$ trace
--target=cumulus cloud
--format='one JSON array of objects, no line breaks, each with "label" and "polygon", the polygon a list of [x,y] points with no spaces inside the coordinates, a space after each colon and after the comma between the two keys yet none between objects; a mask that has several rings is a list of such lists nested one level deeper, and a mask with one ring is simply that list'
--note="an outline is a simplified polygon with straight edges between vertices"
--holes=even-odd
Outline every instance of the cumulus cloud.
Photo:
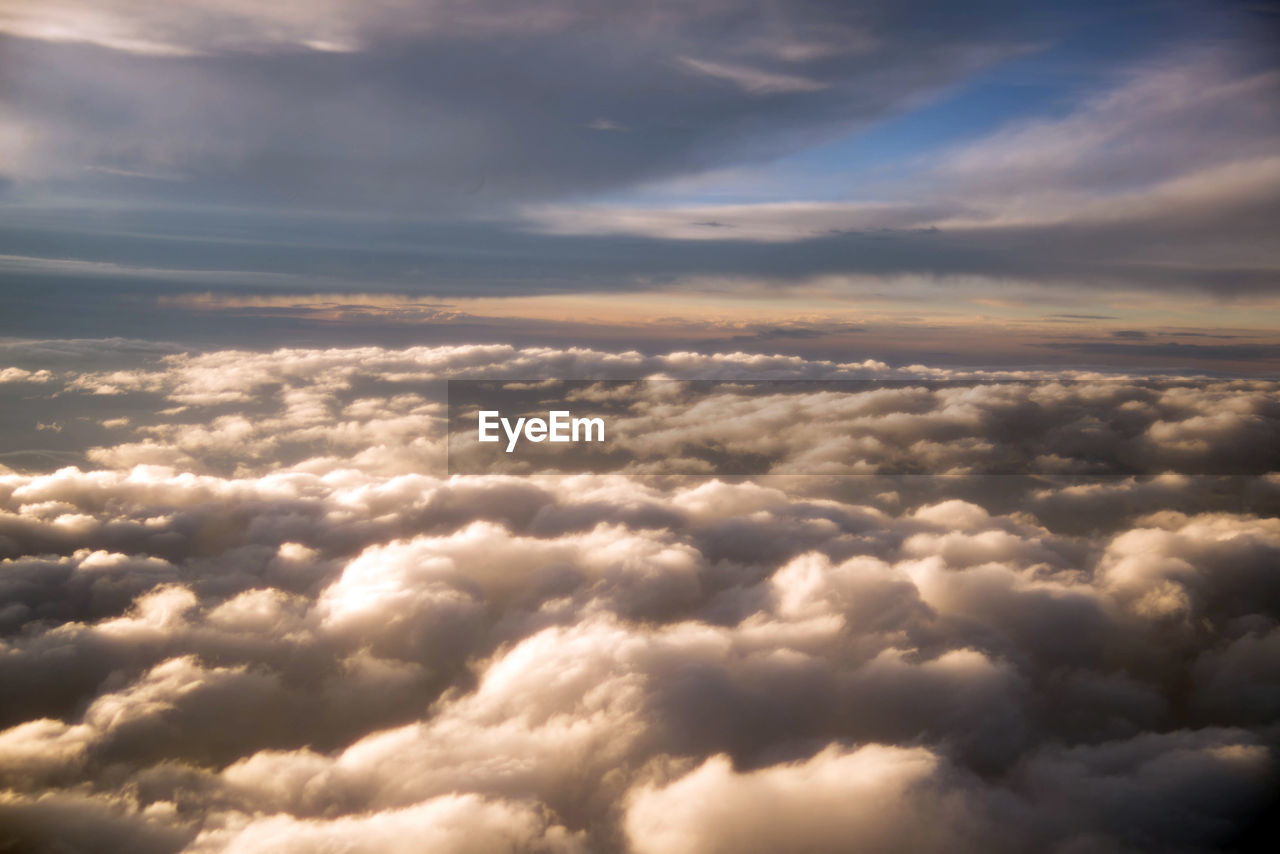
[{"label": "cumulus cloud", "polygon": [[[1273,475],[833,477],[444,476],[443,377],[894,377],[887,365],[744,356],[442,346],[438,348],[185,353],[95,372],[54,362],[29,390],[91,410],[98,401],[146,401],[77,467],[0,473],[0,844],[23,850],[256,851],[389,851],[688,852],[806,850],[1208,851],[1245,845],[1272,802],[1275,781],[1280,481]],[[965,408],[1047,401],[1050,420],[1119,412],[1178,453],[1225,454],[1271,413],[1275,389],[1258,381],[1149,384],[1130,379],[950,376],[937,387],[902,391],[918,416],[943,400]],[[815,397],[804,411],[824,427],[872,414],[916,431],[897,389],[841,410],[839,400]],[[933,446],[915,439],[900,448],[932,460]],[[1093,454],[1115,446],[1115,435],[1100,431]]]},{"label": "cumulus cloud", "polygon": [[574,854],[585,850],[574,836],[560,826],[548,827],[546,817],[530,805],[487,802],[473,795],[445,796],[402,809],[328,820],[302,820],[283,815],[245,820],[224,829],[201,834],[187,850],[193,852],[294,852],[301,853],[340,847],[342,851],[357,852],[465,852],[525,851],[552,854]]},{"label": "cumulus cloud", "polygon": [[812,851],[844,851],[852,839],[865,852],[909,850],[978,850],[968,838],[970,818],[962,797],[950,803],[943,793],[920,791],[938,769],[938,758],[926,750],[869,746],[848,752],[829,748],[803,763],[776,766],[747,773],[735,773],[726,757],[713,757],[696,770],[662,788],[643,788],[635,793],[627,813],[626,826],[636,852],[762,852],[796,848]]}]

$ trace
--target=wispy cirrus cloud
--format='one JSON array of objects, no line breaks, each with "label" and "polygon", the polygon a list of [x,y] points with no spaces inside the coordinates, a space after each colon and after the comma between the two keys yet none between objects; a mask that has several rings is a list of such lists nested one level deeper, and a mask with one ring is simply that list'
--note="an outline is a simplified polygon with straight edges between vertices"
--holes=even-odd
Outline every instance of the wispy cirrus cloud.
[{"label": "wispy cirrus cloud", "polygon": [[81,43],[147,56],[176,57],[223,53],[260,53],[304,51],[347,53],[362,50],[393,34],[427,37],[515,32],[564,27],[581,16],[572,2],[541,4],[535,9],[523,4],[495,0],[482,4],[433,1],[393,0],[357,6],[329,0],[295,0],[266,6],[237,0],[184,0],[162,8],[129,0],[89,3],[77,0],[31,3],[24,0],[6,0],[0,4],[0,33],[50,42]]},{"label": "wispy cirrus cloud", "polygon": [[818,91],[827,87],[826,83],[799,76],[769,72],[745,66],[706,61],[690,57],[679,57],[679,63],[692,71],[736,85],[750,94],[763,95]]}]

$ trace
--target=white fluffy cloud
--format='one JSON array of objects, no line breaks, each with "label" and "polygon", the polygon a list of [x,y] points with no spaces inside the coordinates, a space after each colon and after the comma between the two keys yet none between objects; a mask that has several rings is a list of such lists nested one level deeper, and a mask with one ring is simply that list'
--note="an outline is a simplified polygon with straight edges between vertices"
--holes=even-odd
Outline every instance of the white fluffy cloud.
[{"label": "white fluffy cloud", "polygon": [[[259,851],[650,851],[903,850],[1209,851],[1235,843],[1269,804],[1275,747],[1280,482],[1273,477],[772,477],[746,480],[608,475],[442,477],[440,378],[462,375],[862,376],[888,369],[764,357],[622,354],[501,348],[205,353],[103,374],[62,371],[29,387],[90,404],[141,395],[166,412],[137,411],[80,467],[0,474],[0,803],[0,842],[20,850]],[[1267,421],[1275,392],[1267,385],[1219,383],[1161,389],[1114,381],[1055,384],[1026,376],[1021,383],[872,396],[848,411],[815,396],[808,421],[877,417],[910,436],[940,398],[952,413],[1036,400],[1077,417],[1128,410],[1143,437],[1159,422],[1211,457]],[[144,447],[168,461],[133,464]]]},{"label": "white fluffy cloud", "polygon": [[644,786],[634,793],[625,821],[635,851],[689,854],[791,850],[846,851],[851,843],[866,852],[977,850],[970,839],[973,821],[962,792],[931,791],[931,780],[938,771],[939,758],[924,748],[895,748],[870,745],[850,752],[831,747],[802,763],[780,765],[745,773],[735,773],[727,757],[715,756],[694,771],[662,788]]}]

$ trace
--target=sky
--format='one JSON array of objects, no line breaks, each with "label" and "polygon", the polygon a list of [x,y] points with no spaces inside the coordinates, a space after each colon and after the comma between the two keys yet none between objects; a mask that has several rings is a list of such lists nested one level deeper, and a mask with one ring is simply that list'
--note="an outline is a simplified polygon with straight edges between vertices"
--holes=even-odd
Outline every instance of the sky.
[{"label": "sky", "polygon": [[917,352],[950,364],[1128,365],[1274,373],[1280,121],[1276,6],[1265,3],[738,3],[420,2],[259,4],[217,0],[165,3],[2,0],[0,4],[0,334],[16,337],[155,337],[204,346],[287,340],[310,344],[451,341],[604,343],[766,351],[780,336],[813,356],[861,355],[905,363]]},{"label": "sky", "polygon": [[[899,854],[1272,854],[1280,816],[1280,18],[1275,3],[715,0],[0,0],[0,854]],[[474,432],[488,401],[506,418],[599,414],[604,441],[504,450]]]}]

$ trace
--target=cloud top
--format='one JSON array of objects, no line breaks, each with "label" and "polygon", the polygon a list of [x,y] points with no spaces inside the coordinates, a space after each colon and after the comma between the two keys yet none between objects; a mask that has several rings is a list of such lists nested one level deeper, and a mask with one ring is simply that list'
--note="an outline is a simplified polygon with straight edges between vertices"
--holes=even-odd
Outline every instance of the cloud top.
[{"label": "cloud top", "polygon": [[[84,466],[0,474],[0,786],[5,843],[25,849],[71,846],[170,852],[357,850],[699,852],[806,850],[992,850],[1209,851],[1247,843],[1274,792],[1280,590],[1271,570],[1280,554],[1280,482],[1275,477],[847,478],[439,477],[422,462],[443,448],[438,376],[521,367],[531,378],[573,367],[583,372],[880,372],[881,366],[575,351],[450,348],[177,356],[141,369],[89,372],[57,366],[18,379],[29,391],[87,404],[151,394],[174,412],[104,429],[125,431]],[[1197,395],[1180,394],[1186,428],[1165,438],[1217,446],[1237,441],[1200,424]],[[1213,411],[1236,412],[1229,395]]]}]

